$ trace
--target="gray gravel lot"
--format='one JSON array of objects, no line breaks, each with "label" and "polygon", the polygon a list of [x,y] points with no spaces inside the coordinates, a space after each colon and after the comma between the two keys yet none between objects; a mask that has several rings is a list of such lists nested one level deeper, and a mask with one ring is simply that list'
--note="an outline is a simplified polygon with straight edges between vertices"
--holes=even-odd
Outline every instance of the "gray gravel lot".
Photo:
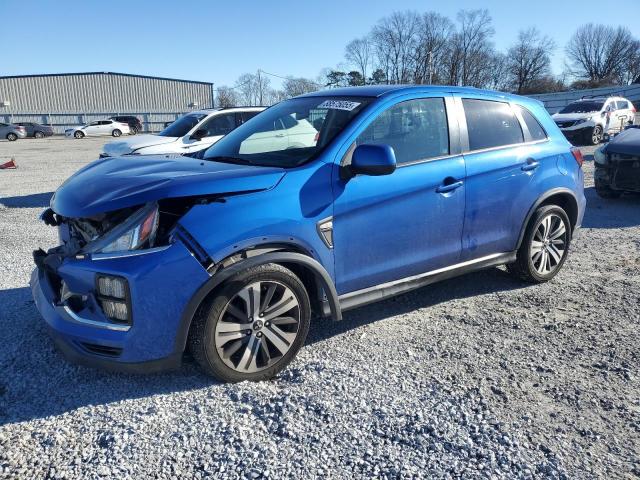
[{"label": "gray gravel lot", "polygon": [[312,325],[309,340],[293,364],[274,381],[256,384],[224,385],[202,375],[190,361],[176,372],[146,376],[115,374],[70,365],[53,349],[27,287],[34,248],[54,246],[56,233],[36,219],[61,181],[97,155],[105,139],[54,139],[0,142],[0,163],[13,156],[20,168],[0,174],[0,478],[134,478],[151,477],[284,478],[456,477],[513,478],[640,478],[640,273],[640,198],[632,197],[603,202],[592,188],[592,162],[586,163],[588,209],[563,271],[550,283],[534,287],[511,279],[503,269],[493,269],[452,280],[347,313],[343,322],[318,321]]}]

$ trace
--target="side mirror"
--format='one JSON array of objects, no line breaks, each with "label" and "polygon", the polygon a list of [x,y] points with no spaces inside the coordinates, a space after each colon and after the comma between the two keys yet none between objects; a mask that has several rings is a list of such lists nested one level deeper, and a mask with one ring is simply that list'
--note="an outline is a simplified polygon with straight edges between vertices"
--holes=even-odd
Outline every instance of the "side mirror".
[{"label": "side mirror", "polygon": [[198,141],[207,136],[207,131],[204,129],[197,129],[190,137],[191,139],[196,140]]},{"label": "side mirror", "polygon": [[373,176],[377,176],[388,175],[394,172],[396,168],[396,160],[395,153],[392,147],[388,145],[376,144],[364,144],[356,147],[352,155],[351,164],[349,168],[352,177],[358,174]]}]

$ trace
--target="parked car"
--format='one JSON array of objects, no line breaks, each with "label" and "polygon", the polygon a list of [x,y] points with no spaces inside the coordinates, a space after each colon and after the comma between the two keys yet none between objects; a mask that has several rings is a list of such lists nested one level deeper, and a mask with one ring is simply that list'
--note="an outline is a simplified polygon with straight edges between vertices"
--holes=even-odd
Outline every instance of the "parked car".
[{"label": "parked car", "polygon": [[603,198],[616,198],[625,193],[640,193],[640,128],[629,128],[616,136],[608,143],[598,149],[594,152],[594,182],[596,193]]},{"label": "parked car", "polygon": [[121,135],[130,133],[129,126],[125,123],[117,122],[113,120],[98,120],[100,121],[95,121],[83,126],[65,130],[65,135],[68,137],[73,137],[77,139],[83,138],[86,136],[107,136],[120,137]]},{"label": "parked car", "polygon": [[634,124],[636,109],[630,101],[621,97],[594,97],[581,99],[566,106],[553,116],[555,122],[568,139],[577,143],[582,143],[594,145],[600,144],[605,136],[622,130],[629,124]]},{"label": "parked car", "polygon": [[26,131],[25,127],[13,124],[0,123],[0,138],[4,138],[10,141],[14,141],[20,138],[26,138]]},{"label": "parked car", "polygon": [[235,107],[237,108],[209,109],[191,112],[182,116],[156,135],[149,134],[106,144],[100,157],[108,157],[131,154],[142,155],[175,153],[179,154],[196,152],[208,148],[224,136],[246,121],[264,110],[264,107]]},{"label": "parked car", "polygon": [[[198,158],[167,156],[106,158],[77,172],[57,190],[42,220],[58,227],[62,245],[47,251],[33,252],[36,265],[31,281],[35,302],[60,349],[72,359],[92,365],[148,372],[178,364],[186,347],[206,372],[226,381],[269,379],[286,366],[304,343],[312,317],[325,315],[341,321],[343,311],[470,271],[504,264],[517,277],[533,283],[548,282],[560,271],[567,257],[573,233],[581,224],[585,207],[581,151],[572,147],[537,100],[471,88],[383,85],[316,92],[278,103],[228,134]],[[314,125],[317,134],[288,139],[286,125],[292,122]]]},{"label": "parked car", "polygon": [[45,125],[32,122],[17,122],[16,125],[23,126],[26,130],[26,136],[29,137],[39,138],[43,138],[47,136],[52,136],[54,133],[53,127],[50,125]]},{"label": "parked car", "polygon": [[142,131],[142,124],[138,117],[132,116],[123,115],[119,116],[109,117],[109,119],[118,122],[122,123],[126,123],[129,127],[131,135],[135,135]]}]

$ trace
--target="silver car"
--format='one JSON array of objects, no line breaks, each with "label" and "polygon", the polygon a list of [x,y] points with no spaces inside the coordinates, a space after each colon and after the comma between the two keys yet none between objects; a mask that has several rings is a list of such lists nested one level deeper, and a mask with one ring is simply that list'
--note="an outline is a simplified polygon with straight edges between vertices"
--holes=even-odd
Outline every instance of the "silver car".
[{"label": "silver car", "polygon": [[25,138],[27,134],[25,127],[12,124],[0,123],[0,138],[4,138],[10,141],[14,141],[20,138]]},{"label": "silver car", "polygon": [[50,125],[45,125],[32,122],[17,122],[16,125],[20,126],[25,127],[27,137],[42,138],[53,135],[54,133],[53,127]]}]

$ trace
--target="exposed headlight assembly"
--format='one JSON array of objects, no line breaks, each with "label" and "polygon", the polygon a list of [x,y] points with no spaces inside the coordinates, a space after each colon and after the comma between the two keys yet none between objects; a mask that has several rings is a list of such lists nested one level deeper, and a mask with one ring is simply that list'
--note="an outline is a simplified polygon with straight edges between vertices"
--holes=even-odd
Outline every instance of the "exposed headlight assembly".
[{"label": "exposed headlight assembly", "polygon": [[122,223],[109,231],[101,237],[87,244],[83,250],[86,253],[108,253],[123,252],[152,247],[157,233],[159,216],[157,203],[152,203],[146,205],[132,214]]},{"label": "exposed headlight assembly", "polygon": [[594,159],[595,163],[597,163],[601,165],[606,165],[607,161],[606,154],[604,151],[605,146],[600,147],[594,151]]}]

